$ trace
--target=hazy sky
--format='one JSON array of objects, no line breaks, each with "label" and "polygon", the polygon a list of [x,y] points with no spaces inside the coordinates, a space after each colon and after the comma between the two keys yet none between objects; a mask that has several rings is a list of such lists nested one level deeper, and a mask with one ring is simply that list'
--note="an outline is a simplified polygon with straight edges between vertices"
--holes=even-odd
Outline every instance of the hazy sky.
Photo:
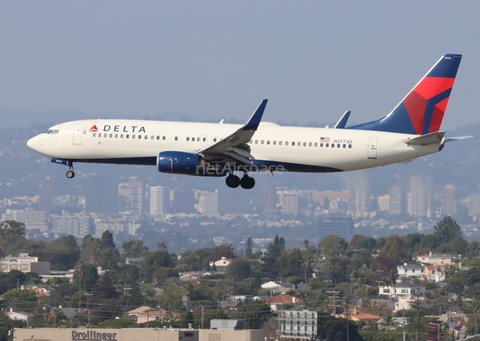
[{"label": "hazy sky", "polygon": [[470,122],[480,122],[480,1],[244,1],[63,1],[1,1],[0,6],[0,107],[46,111],[77,110],[98,117],[134,117],[188,114],[203,119],[233,118],[246,120],[263,98],[270,99],[264,118],[268,121],[306,124],[313,121],[324,122],[336,121],[345,110],[352,110],[351,122],[359,123],[381,117],[390,111],[444,53],[464,54],[443,127],[451,128]]}]

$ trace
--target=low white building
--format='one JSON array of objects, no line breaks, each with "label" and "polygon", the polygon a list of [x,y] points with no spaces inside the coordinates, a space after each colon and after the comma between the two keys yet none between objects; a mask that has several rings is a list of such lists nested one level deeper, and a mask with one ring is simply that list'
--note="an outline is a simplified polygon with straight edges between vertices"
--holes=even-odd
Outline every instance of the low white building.
[{"label": "low white building", "polygon": [[23,321],[27,322],[27,324],[31,323],[33,320],[34,315],[32,314],[20,311],[17,312],[11,311],[8,313],[7,314],[8,318],[15,320]]},{"label": "low white building", "polygon": [[25,273],[32,272],[37,273],[40,275],[50,275],[50,262],[39,262],[37,257],[32,257],[27,254],[29,253],[20,253],[18,257],[10,257],[12,256],[4,257],[0,262],[0,272],[8,273],[13,270],[17,270]]},{"label": "low white building", "polygon": [[425,264],[434,265],[451,265],[452,263],[452,256],[450,255],[444,255],[446,254],[440,255],[432,254],[432,252],[427,253],[429,254],[422,254],[417,256],[417,260],[422,264],[427,265]]},{"label": "low white building", "polygon": [[290,283],[283,282],[277,281],[271,281],[261,285],[261,288],[265,289],[269,289],[271,293],[285,293],[292,290],[295,290],[295,285]]},{"label": "low white building", "polygon": [[397,266],[397,273],[399,277],[397,281],[400,282],[404,280],[402,279],[409,278],[421,278],[425,275],[425,271],[423,266],[418,265],[414,264],[409,264],[405,263],[402,265]]},{"label": "low white building", "polygon": [[406,282],[396,283],[396,284],[392,286],[383,286],[379,287],[379,295],[384,295],[389,297],[394,300],[394,311],[405,309],[409,309],[412,307],[412,303],[418,301],[424,304],[425,302],[425,287],[412,283]]}]

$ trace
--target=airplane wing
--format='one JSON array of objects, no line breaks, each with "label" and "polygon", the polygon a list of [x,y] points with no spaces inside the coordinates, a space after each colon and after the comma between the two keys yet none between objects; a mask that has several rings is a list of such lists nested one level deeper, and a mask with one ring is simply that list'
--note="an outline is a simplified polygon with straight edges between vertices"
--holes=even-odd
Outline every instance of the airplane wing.
[{"label": "airplane wing", "polygon": [[268,100],[264,99],[249,119],[247,123],[235,132],[225,138],[222,139],[216,143],[198,152],[197,154],[201,154],[205,160],[215,162],[239,162],[243,164],[250,165],[253,157],[250,153],[250,146],[247,144],[251,139],[258,127],[261,120]]}]

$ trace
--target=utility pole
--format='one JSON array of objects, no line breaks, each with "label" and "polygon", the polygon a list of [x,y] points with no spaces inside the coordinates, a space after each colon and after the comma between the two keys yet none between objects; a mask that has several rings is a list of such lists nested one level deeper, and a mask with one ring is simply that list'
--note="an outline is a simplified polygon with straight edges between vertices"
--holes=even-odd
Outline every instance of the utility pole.
[{"label": "utility pole", "polygon": [[126,309],[128,312],[128,291],[132,289],[131,287],[125,287],[124,289],[123,287],[124,293],[125,296],[126,294]]},{"label": "utility pole", "polygon": [[333,307],[333,311],[332,312],[333,316],[335,316],[337,307],[340,306],[337,302],[338,295],[339,295],[341,291],[337,291],[333,290],[331,291],[327,291],[327,294],[331,297],[329,298],[333,299],[333,304],[327,306]]},{"label": "utility pole", "polygon": [[87,324],[90,325],[90,319],[89,302],[89,296],[91,296],[94,294],[90,293],[84,293],[83,295],[87,296]]}]

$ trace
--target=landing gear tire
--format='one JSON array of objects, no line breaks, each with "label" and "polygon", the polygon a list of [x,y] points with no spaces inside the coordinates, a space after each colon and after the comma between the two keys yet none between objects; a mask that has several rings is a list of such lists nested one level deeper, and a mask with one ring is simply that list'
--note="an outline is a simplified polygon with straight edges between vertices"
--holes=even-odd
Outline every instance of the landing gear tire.
[{"label": "landing gear tire", "polygon": [[227,176],[226,181],[226,185],[231,188],[236,188],[240,185],[240,181],[241,182],[239,177],[231,174]]},{"label": "landing gear tire", "polygon": [[70,170],[66,172],[66,177],[70,179],[74,177],[75,175],[74,171],[72,170]]},{"label": "landing gear tire", "polygon": [[241,180],[240,184],[242,188],[247,189],[251,189],[255,186],[255,182],[254,178],[247,176],[249,175],[244,175]]}]

